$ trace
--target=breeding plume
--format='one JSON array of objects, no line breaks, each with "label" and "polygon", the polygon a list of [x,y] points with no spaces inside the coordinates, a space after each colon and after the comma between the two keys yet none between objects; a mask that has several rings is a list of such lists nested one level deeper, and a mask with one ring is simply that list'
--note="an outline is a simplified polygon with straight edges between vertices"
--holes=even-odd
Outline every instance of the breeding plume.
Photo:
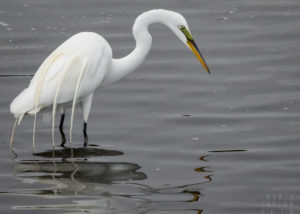
[{"label": "breeding plume", "polygon": [[148,30],[149,25],[156,23],[160,23],[170,28],[179,39],[193,52],[204,67],[206,71],[210,73],[209,69],[196,44],[191,34],[187,23],[185,19],[181,14],[167,10],[158,9],[146,12],[138,16],[135,21],[132,30],[136,45],[133,51],[124,58],[114,59],[111,48],[107,41],[101,36],[92,32],[82,32],[75,35],[68,39],[50,54],[41,65],[30,82],[29,86],[20,93],[12,102],[9,109],[16,119],[12,133],[10,143],[11,148],[16,125],[20,123],[24,115],[34,115],[33,136],[33,148],[35,144],[36,116],[42,110],[52,110],[52,136],[53,146],[55,145],[54,134],[55,116],[58,109],[61,113],[61,118],[59,128],[62,139],[61,146],[65,146],[66,138],[63,130],[66,108],[71,108],[70,137],[70,143],[72,140],[72,131],[74,112],[77,104],[81,104],[83,111],[83,117],[84,123],[83,127],[84,141],[85,147],[88,142],[87,127],[87,123],[92,103],[94,91],[100,86],[105,86],[114,83],[127,75],[133,71],[141,64],[151,48],[152,38]]}]

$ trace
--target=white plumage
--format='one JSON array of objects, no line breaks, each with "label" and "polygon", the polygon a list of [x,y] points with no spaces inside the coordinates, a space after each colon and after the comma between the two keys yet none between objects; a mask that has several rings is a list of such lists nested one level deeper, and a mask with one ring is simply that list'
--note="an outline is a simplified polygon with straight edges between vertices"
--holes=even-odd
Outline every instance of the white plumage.
[{"label": "white plumage", "polygon": [[[61,106],[63,113],[65,105],[72,105],[70,132],[70,142],[71,140],[73,119],[76,103],[82,103],[85,129],[91,107],[93,94],[97,87],[101,85],[107,85],[117,81],[137,68],[142,62],[150,50],[152,42],[152,38],[148,31],[148,26],[153,23],[161,23],[167,26],[192,50],[208,72],[208,68],[204,60],[201,56],[200,52],[190,34],[188,26],[183,16],[173,11],[163,10],[159,9],[146,12],[140,15],[136,20],[133,27],[133,34],[136,41],[136,48],[127,56],[120,59],[113,59],[111,47],[104,38],[97,34],[92,32],[84,32],[76,34],[67,40],[49,55],[41,65],[30,82],[29,86],[20,93],[12,102],[10,106],[10,110],[14,115],[16,119],[16,123],[21,121],[22,117],[27,114],[34,115],[33,145],[36,125],[36,115],[41,109],[52,107],[52,125],[53,147],[54,145],[54,131],[55,117],[57,105]],[[11,139],[12,141],[14,130]]]},{"label": "white plumage", "polygon": [[16,118],[17,117],[23,114],[28,113],[35,114],[35,95],[38,95],[38,90],[40,90],[40,97],[38,99],[37,111],[46,106],[50,106],[54,103],[54,99],[58,88],[57,101],[58,104],[72,101],[74,97],[74,93],[77,86],[76,82],[78,82],[80,74],[83,74],[78,95],[78,99],[85,97],[90,94],[99,86],[112,59],[111,55],[112,51],[109,45],[102,37],[97,34],[88,32],[83,32],[75,35],[70,38],[61,45],[47,57],[35,74],[28,87],[15,98],[11,104],[10,109]]}]

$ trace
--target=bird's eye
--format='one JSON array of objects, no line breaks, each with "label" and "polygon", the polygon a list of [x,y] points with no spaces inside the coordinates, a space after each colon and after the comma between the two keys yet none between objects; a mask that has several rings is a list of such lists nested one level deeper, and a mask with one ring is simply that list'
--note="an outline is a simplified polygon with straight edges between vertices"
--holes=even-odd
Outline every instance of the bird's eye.
[{"label": "bird's eye", "polygon": [[182,31],[186,29],[185,26],[181,25],[180,27],[179,25],[180,30]]}]

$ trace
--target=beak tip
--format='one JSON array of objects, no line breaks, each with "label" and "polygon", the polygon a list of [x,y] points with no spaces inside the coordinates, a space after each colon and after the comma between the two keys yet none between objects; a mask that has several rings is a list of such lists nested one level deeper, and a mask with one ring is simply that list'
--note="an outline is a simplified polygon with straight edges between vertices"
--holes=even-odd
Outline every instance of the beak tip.
[{"label": "beak tip", "polygon": [[211,72],[209,68],[206,64],[205,62],[205,69],[210,76]]},{"label": "beak tip", "polygon": [[196,56],[203,66],[208,73],[211,74],[210,70],[207,65],[204,58],[202,57],[201,53],[196,44],[194,41],[195,40],[188,40],[187,43],[191,50]]}]

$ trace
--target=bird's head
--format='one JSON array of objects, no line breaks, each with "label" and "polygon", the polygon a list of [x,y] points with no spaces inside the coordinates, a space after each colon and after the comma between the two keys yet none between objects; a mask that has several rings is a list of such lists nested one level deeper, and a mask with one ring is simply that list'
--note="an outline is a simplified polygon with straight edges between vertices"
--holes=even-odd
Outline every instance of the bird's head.
[{"label": "bird's head", "polygon": [[170,11],[168,18],[165,22],[165,23],[175,34],[183,43],[187,45],[190,50],[194,53],[197,58],[201,63],[207,72],[210,74],[210,69],[209,69],[205,60],[202,55],[193,38],[191,34],[187,23],[184,17],[180,14],[172,11],[173,12]]}]

